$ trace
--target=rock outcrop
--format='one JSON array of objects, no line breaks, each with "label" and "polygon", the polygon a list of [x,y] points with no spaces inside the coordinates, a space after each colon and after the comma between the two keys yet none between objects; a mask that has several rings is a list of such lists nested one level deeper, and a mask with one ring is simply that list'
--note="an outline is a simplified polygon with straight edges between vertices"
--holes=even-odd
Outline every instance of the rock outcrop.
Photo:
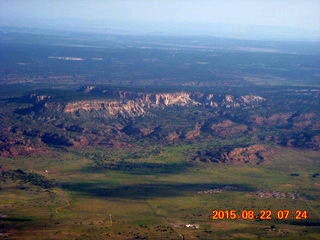
[{"label": "rock outcrop", "polygon": [[255,115],[250,116],[249,122],[254,124],[255,125],[260,126],[264,125],[282,127],[291,127],[297,130],[301,130],[308,129],[318,131],[320,130],[319,114],[315,113],[305,113],[301,114],[290,112],[282,112],[280,113],[275,113],[269,116],[265,116]]},{"label": "rock outcrop", "polygon": [[142,106],[137,103],[133,101],[122,102],[110,100],[85,100],[87,101],[83,101],[71,102],[66,104],[63,111],[66,113],[72,113],[84,111],[86,112],[89,111],[89,112],[96,111],[104,113],[109,116],[113,116],[134,117],[144,115],[145,111]]},{"label": "rock outcrop", "polygon": [[186,141],[187,140],[190,140],[200,136],[201,133],[200,128],[201,130],[201,124],[196,124],[195,128],[192,130],[187,132],[185,136]]},{"label": "rock outcrop", "polygon": [[212,125],[211,128],[216,135],[224,137],[236,134],[240,134],[246,131],[247,131],[248,127],[246,125],[242,125],[236,124],[233,122],[229,120],[225,120],[225,121],[215,124]]},{"label": "rock outcrop", "polygon": [[70,114],[89,112],[99,113],[99,116],[111,117],[115,116],[130,117],[138,117],[146,114],[147,109],[152,108],[164,108],[172,106],[186,107],[195,106],[203,106],[211,108],[225,108],[250,107],[254,107],[266,100],[260,96],[248,95],[237,97],[230,95],[222,95],[208,94],[197,92],[184,92],[162,93],[146,93],[126,91],[121,91],[104,89],[100,89],[93,86],[87,86],[80,90],[87,94],[96,94],[103,95],[108,99],[83,100],[64,103],[55,101],[51,96],[31,94],[26,98],[34,104],[34,106],[28,110],[33,111],[45,111],[62,112]]},{"label": "rock outcrop", "polygon": [[34,156],[38,155],[47,154],[49,153],[48,149],[42,146],[30,145],[26,145],[19,144],[15,145],[9,145],[4,147],[0,147],[0,157],[4,157],[8,158],[18,156]]},{"label": "rock outcrop", "polygon": [[176,140],[178,140],[180,138],[180,134],[179,134],[176,132],[171,132],[173,133],[169,133],[166,138],[167,141],[172,143],[173,142]]},{"label": "rock outcrop", "polygon": [[38,103],[41,102],[51,99],[52,99],[52,96],[48,95],[39,95],[35,93],[32,93],[27,96],[27,100],[29,100],[29,101]]},{"label": "rock outcrop", "polygon": [[265,162],[266,158],[271,154],[270,150],[266,147],[265,146],[256,144],[248,147],[242,148],[236,148],[228,152],[222,153],[220,158],[222,162],[234,164],[236,165],[241,164],[260,164],[264,162]]},{"label": "rock outcrop", "polygon": [[174,106],[172,105],[179,106],[201,105],[202,104],[196,101],[191,98],[191,94],[186,92],[168,93],[157,93],[155,94],[143,93],[120,92],[119,91],[119,96],[121,100],[126,100],[130,99],[135,101],[141,105],[141,106],[150,108],[153,107],[161,107]]},{"label": "rock outcrop", "polygon": [[256,144],[251,146],[245,147],[234,148],[230,150],[220,149],[216,149],[212,151],[207,150],[197,151],[195,156],[193,157],[193,161],[198,161],[208,163],[225,163],[235,165],[249,164],[250,165],[258,165],[267,162],[268,158],[271,156],[272,152],[269,148],[263,145]]}]

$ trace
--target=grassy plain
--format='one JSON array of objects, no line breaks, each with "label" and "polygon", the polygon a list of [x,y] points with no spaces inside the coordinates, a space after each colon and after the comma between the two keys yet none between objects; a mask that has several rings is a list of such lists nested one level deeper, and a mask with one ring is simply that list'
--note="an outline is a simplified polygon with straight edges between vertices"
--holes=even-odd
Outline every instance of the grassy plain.
[{"label": "grassy plain", "polygon": [[[208,239],[320,239],[319,198],[320,178],[311,176],[320,170],[319,152],[312,151],[278,148],[268,165],[258,166],[234,166],[230,165],[190,163],[188,156],[192,147],[187,145],[177,147],[173,146],[160,148],[157,153],[149,156],[135,156],[127,161],[137,163],[131,168],[96,168],[90,154],[94,149],[87,149],[76,153],[61,151],[47,156],[32,158],[1,159],[1,166],[10,169],[20,168],[45,175],[50,179],[55,179],[58,183],[57,188],[45,189],[31,185],[8,181],[2,184],[0,194],[0,213],[8,216],[1,219],[2,235],[8,239]],[[308,220],[294,220],[292,215],[286,220],[211,220],[213,209],[229,210],[234,208],[238,212],[245,209],[251,209],[257,212],[262,209],[270,209],[275,213],[279,209],[299,210],[309,210]],[[268,198],[257,196],[254,192],[259,191],[299,192],[298,199],[282,198]],[[222,188],[233,185],[234,189],[208,194],[198,194],[199,191]],[[199,224],[199,229],[187,228],[186,224]],[[111,155],[107,150],[99,149],[95,152],[104,153]]]}]

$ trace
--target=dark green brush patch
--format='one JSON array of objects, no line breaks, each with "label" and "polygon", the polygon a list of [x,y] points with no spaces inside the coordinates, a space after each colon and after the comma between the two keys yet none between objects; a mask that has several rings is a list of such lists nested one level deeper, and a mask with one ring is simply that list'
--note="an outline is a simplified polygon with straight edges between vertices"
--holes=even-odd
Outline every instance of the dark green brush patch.
[{"label": "dark green brush patch", "polygon": [[98,163],[96,167],[90,167],[83,170],[85,172],[102,172],[106,170],[112,170],[119,171],[131,174],[143,175],[166,174],[170,174],[179,173],[189,170],[187,169],[193,166],[192,164],[187,162],[185,163],[172,163],[168,164],[144,162],[137,162],[139,163],[132,162],[128,162],[118,161],[120,162],[112,163],[103,163],[99,164]]},{"label": "dark green brush patch", "polygon": [[45,177],[39,174],[35,173],[29,173],[19,169],[16,170],[11,170],[3,171],[5,170],[0,171],[0,179],[1,181],[5,181],[9,179],[15,181],[19,181],[22,183],[30,183],[30,184],[44,188],[51,188],[55,186],[56,184],[53,180],[49,180]]},{"label": "dark green brush patch", "polygon": [[1,221],[12,222],[29,222],[34,220],[33,218],[25,217],[21,218],[17,217],[6,217],[4,218],[0,218],[0,223]]}]

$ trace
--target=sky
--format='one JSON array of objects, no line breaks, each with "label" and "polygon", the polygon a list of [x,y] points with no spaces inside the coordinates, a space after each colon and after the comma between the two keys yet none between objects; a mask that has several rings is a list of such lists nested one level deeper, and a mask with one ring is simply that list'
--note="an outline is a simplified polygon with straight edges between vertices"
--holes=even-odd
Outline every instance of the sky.
[{"label": "sky", "polygon": [[283,27],[291,29],[299,29],[307,31],[320,32],[320,0],[207,0],[89,0],[0,0],[0,25],[10,24],[23,25],[41,23],[41,21],[45,21],[62,25],[74,21],[90,23],[91,22],[114,22],[131,23],[136,22],[146,24],[158,24],[174,26],[180,26],[187,25],[191,23],[204,24],[217,24],[224,24],[242,26],[251,26],[249,25],[276,27]]}]

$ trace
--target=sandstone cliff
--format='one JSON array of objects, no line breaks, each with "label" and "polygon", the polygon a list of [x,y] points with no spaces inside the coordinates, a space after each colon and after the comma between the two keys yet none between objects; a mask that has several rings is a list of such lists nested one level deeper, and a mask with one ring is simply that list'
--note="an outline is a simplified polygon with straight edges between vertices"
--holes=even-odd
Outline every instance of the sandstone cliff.
[{"label": "sandstone cliff", "polygon": [[[187,92],[163,93],[137,93],[125,91],[120,91],[118,93],[121,100],[132,100],[137,102],[145,107],[165,107],[174,105],[179,106],[201,106],[199,105],[214,107],[212,108],[222,107],[231,108],[229,107],[251,106],[255,106],[267,100],[259,96],[252,95],[248,95],[237,97],[230,95],[222,95],[208,94],[197,92],[193,93]],[[111,95],[110,91],[108,94]]]},{"label": "sandstone cliff", "polygon": [[196,101],[191,98],[191,94],[186,92],[168,93],[158,93],[154,94],[148,93],[141,93],[123,92],[119,92],[119,96],[121,100],[126,100],[130,99],[135,101],[142,105],[142,106],[150,108],[151,107],[163,107],[175,105],[178,106],[198,105],[202,104]]},{"label": "sandstone cliff", "polygon": [[107,116],[137,117],[146,114],[148,108],[164,108],[172,106],[188,107],[193,106],[204,106],[212,108],[227,108],[244,107],[249,106],[253,107],[266,100],[259,96],[249,95],[237,97],[230,95],[222,95],[206,94],[197,92],[193,93],[187,92],[161,93],[145,93],[125,91],[99,90],[91,86],[82,89],[85,93],[89,94],[93,91],[97,93],[106,95],[107,99],[83,100],[64,103],[54,101],[51,96],[31,94],[28,99],[33,101],[34,105],[33,109],[43,109],[55,112],[62,112],[70,114],[76,113],[93,112],[99,113],[100,115]]},{"label": "sandstone cliff", "polygon": [[84,111],[98,111],[110,116],[134,117],[143,115],[145,112],[141,105],[133,101],[122,102],[111,100],[88,100],[84,101],[80,101],[67,103],[63,111],[66,113],[72,113]]}]

